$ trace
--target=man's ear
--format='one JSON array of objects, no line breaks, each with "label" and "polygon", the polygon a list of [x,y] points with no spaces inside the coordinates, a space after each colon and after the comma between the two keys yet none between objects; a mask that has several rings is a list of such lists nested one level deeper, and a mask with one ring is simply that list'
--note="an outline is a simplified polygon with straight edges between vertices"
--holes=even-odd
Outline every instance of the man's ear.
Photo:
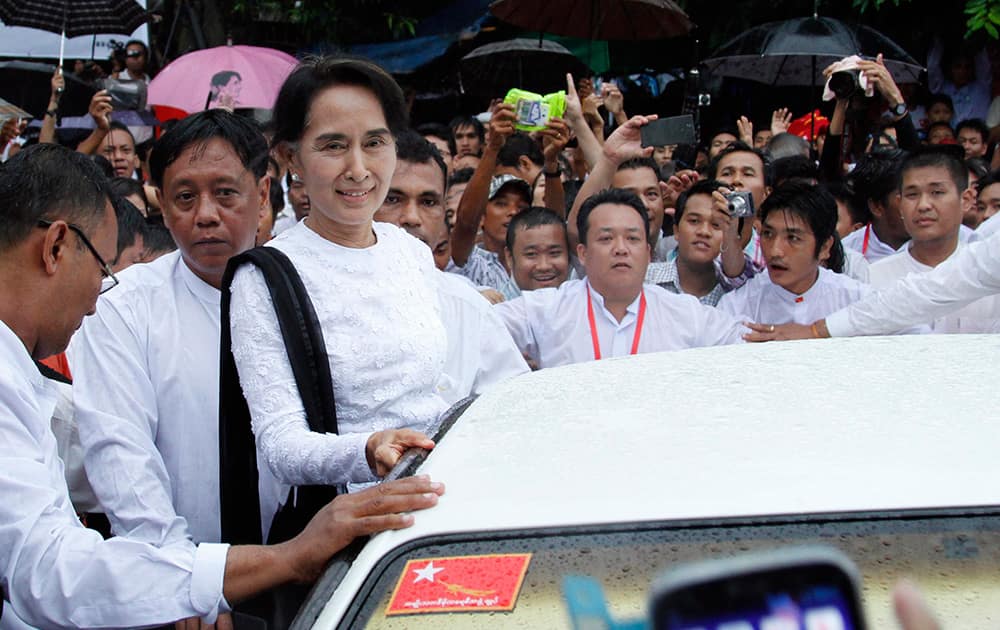
[{"label": "man's ear", "polygon": [[51,275],[55,274],[59,266],[65,259],[66,250],[69,245],[68,238],[70,232],[65,222],[52,224],[45,232],[41,251],[42,261],[46,274]]},{"label": "man's ear", "polygon": [[523,173],[531,169],[534,165],[532,161],[525,155],[518,156],[518,170]]},{"label": "man's ear", "polygon": [[505,246],[504,249],[504,258],[506,263],[506,267],[510,270],[514,269],[513,268],[513,256],[511,250]]},{"label": "man's ear", "polygon": [[587,249],[585,244],[581,242],[576,247],[576,255],[579,261],[586,267],[586,253]]},{"label": "man's ear", "polygon": [[258,222],[264,219],[266,213],[271,212],[270,203],[270,193],[271,179],[266,173],[258,182],[258,192],[260,196]]},{"label": "man's ear", "polygon": [[872,215],[881,218],[885,216],[885,206],[881,202],[871,199],[868,202],[868,207]]},{"label": "man's ear", "polygon": [[829,260],[834,241],[834,237],[832,236],[825,241],[820,250],[818,257],[819,261],[824,261]]},{"label": "man's ear", "polygon": [[157,202],[161,210],[161,212],[164,222],[165,227],[169,229],[171,228],[172,220],[172,212],[168,211],[168,207],[165,201],[165,195],[161,187],[156,187],[155,189]]},{"label": "man's ear", "polygon": [[963,212],[965,207],[970,207],[975,208],[978,200],[978,196],[974,187],[968,187],[961,193],[961,201],[963,205]]}]

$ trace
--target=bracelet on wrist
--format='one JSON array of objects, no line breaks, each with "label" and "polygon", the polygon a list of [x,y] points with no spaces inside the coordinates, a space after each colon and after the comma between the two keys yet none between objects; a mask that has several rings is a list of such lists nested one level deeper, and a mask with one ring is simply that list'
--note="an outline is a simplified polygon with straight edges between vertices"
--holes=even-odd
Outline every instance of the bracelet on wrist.
[{"label": "bracelet on wrist", "polygon": [[543,172],[545,178],[556,178],[561,177],[561,171],[557,168],[556,170],[551,172],[545,169]]}]

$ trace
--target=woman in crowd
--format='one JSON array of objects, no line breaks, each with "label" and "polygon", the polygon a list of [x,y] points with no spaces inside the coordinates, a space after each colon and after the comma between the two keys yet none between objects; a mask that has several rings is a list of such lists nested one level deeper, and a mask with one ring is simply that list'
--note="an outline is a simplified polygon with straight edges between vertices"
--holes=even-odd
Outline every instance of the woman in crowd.
[{"label": "woman in crowd", "polygon": [[281,485],[331,485],[372,482],[387,473],[407,447],[434,447],[427,437],[448,405],[435,393],[446,360],[447,338],[438,303],[436,270],[428,247],[391,224],[373,223],[373,215],[385,200],[396,163],[394,135],[408,125],[402,91],[390,76],[371,62],[349,59],[321,58],[302,63],[285,82],[274,107],[275,131],[273,143],[287,161],[291,173],[305,182],[312,209],[308,217],[268,243],[288,256],[300,274],[322,326],[336,401],[339,434],[310,432],[269,292],[259,268],[246,264],[237,271],[232,284],[231,318],[232,350],[248,405],[260,458]]}]

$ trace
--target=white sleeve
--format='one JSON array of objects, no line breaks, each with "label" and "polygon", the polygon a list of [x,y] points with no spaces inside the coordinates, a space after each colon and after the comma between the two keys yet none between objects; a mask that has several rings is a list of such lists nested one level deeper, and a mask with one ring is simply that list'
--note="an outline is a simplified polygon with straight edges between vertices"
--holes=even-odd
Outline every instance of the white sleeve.
[{"label": "white sleeve", "polygon": [[[703,305],[692,297],[692,315],[698,323],[699,337],[696,344],[704,347],[744,343],[743,334],[748,332],[739,319],[733,315],[717,308]],[[731,293],[722,298],[728,297]]]},{"label": "white sleeve", "polygon": [[156,395],[144,357],[145,338],[133,324],[133,317],[125,306],[111,300],[100,299],[95,315],[87,318],[72,340],[72,365],[74,380],[75,411],[87,477],[116,534],[157,545],[179,538],[188,538],[187,521],[175,513],[169,476],[155,441],[158,418]]},{"label": "white sleeve", "polygon": [[991,128],[1000,125],[1000,97],[995,97],[991,102],[988,111],[986,121],[987,126]]},{"label": "white sleeve", "polygon": [[351,482],[368,482],[376,480],[367,462],[365,447],[370,434],[350,433],[341,435],[316,433],[310,430],[269,292],[261,272],[254,265],[243,265],[233,278],[230,311],[232,351],[250,413],[258,451],[278,481],[292,485],[333,485]]},{"label": "white sleeve", "polygon": [[483,298],[484,306],[480,311],[481,329],[479,341],[480,357],[472,393],[479,395],[489,386],[530,371],[529,367],[501,318]]},{"label": "white sleeve", "polygon": [[529,356],[536,361],[538,360],[537,343],[535,339],[529,315],[526,297],[522,296],[493,306],[494,310],[499,316],[514,342],[520,352]]},{"label": "white sleeve", "polygon": [[925,274],[910,274],[886,289],[872,294],[850,306],[836,312],[825,319],[830,336],[880,335],[923,324],[961,308],[980,298],[1000,292],[1000,237],[995,236],[968,245],[956,255]]},{"label": "white sleeve", "polygon": [[59,508],[66,487],[54,488],[48,483],[51,474],[35,439],[11,408],[0,408],[0,427],[4,436],[0,451],[0,570],[0,583],[18,618],[43,628],[130,627],[163,624],[190,617],[201,617],[212,623],[220,609],[228,610],[222,591],[228,545],[204,544],[196,548],[188,539],[178,539],[161,548],[122,537],[103,540],[98,532],[84,528],[69,510]]},{"label": "white sleeve", "polygon": [[744,286],[730,292],[724,294],[716,306],[715,309],[729,316],[738,320],[754,319],[751,313],[748,313],[747,297],[749,288],[746,284]]}]

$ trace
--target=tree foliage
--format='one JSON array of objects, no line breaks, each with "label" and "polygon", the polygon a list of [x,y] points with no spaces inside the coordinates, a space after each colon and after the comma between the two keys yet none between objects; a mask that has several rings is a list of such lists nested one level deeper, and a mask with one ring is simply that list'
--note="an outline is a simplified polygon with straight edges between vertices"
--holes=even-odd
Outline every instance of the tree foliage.
[{"label": "tree foliage", "polygon": [[[964,11],[966,17],[966,38],[972,37],[980,32],[984,32],[994,39],[1000,38],[1000,0],[966,0]],[[897,8],[911,0],[853,0],[853,5],[861,14],[877,11],[890,3]]]}]

